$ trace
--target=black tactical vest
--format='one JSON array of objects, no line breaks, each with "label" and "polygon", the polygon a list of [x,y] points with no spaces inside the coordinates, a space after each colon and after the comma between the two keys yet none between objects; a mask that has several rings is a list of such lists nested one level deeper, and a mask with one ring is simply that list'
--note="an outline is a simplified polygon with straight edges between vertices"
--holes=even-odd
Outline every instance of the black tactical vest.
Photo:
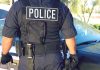
[{"label": "black tactical vest", "polygon": [[[32,43],[45,43],[57,41],[61,41],[60,40],[59,32],[63,24],[65,18],[67,14],[68,10],[65,5],[58,0],[28,0],[30,1],[26,0],[20,0],[20,1],[23,5],[23,6],[20,11],[19,13],[21,14],[21,18],[20,21],[21,19],[20,29],[21,35],[21,39],[23,42]],[[26,19],[26,6],[39,7],[54,8],[58,8],[58,13],[59,11],[58,17],[58,21],[54,21],[38,20],[30,20]]]}]

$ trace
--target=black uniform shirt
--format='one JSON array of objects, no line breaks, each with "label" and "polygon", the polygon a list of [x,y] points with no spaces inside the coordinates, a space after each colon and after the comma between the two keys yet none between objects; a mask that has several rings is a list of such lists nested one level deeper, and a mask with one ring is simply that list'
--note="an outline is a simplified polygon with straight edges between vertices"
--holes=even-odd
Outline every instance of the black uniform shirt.
[{"label": "black uniform shirt", "polygon": [[72,15],[70,11],[69,10],[64,21],[63,25],[61,29],[61,33],[63,34],[65,39],[71,38],[76,36],[77,34],[77,32],[74,26],[74,23]]},{"label": "black uniform shirt", "polygon": [[[8,37],[14,37],[16,34],[16,32],[20,32],[18,31],[20,26],[19,25],[19,19],[21,18],[18,18],[18,11],[20,10],[21,6],[19,2],[15,2],[17,3],[14,3],[9,12],[6,18],[4,26],[2,33],[3,36]],[[73,19],[71,14],[70,11],[69,11],[67,15],[63,25],[61,29],[62,33],[64,34],[65,38],[69,38],[74,37],[77,33],[73,24]]]},{"label": "black uniform shirt", "polygon": [[17,19],[18,15],[17,15],[20,8],[21,8],[18,1],[17,3],[16,1],[16,4],[15,2],[9,11],[6,17],[5,23],[2,31],[2,35],[6,37],[13,37],[17,34],[15,33],[19,30],[18,17]]}]

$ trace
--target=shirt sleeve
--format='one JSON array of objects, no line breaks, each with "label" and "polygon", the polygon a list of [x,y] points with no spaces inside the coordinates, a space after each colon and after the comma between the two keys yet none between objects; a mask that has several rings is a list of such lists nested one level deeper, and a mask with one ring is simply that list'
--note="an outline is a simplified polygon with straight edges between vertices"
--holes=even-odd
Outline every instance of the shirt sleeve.
[{"label": "shirt sleeve", "polygon": [[73,18],[71,13],[69,12],[71,11],[68,11],[66,17],[62,26],[61,31],[65,39],[71,38],[76,36],[77,34],[77,32],[74,26]]},{"label": "shirt sleeve", "polygon": [[16,4],[14,4],[9,11],[7,16],[6,17],[4,26],[2,31],[2,35],[6,37],[14,37],[15,36],[18,29],[18,22],[17,17]]}]

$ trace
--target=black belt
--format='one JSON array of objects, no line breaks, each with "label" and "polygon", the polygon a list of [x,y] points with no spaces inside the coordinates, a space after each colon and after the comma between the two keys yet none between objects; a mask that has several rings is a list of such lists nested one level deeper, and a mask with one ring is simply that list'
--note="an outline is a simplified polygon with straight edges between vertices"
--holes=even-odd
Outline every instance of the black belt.
[{"label": "black belt", "polygon": [[[20,46],[18,43],[19,46],[17,46],[17,51],[19,56],[26,56],[30,57],[34,55],[41,55],[51,53],[56,53],[60,52],[61,49],[60,44],[59,42],[53,42],[42,44],[26,43],[21,42]],[[32,53],[31,54],[31,52],[32,52]]]},{"label": "black belt", "polygon": [[[45,54],[54,53],[60,52],[61,48],[60,47],[60,43],[58,42],[51,42],[53,43],[40,44],[33,44],[35,43],[31,44],[33,43],[29,44],[26,44],[24,43],[25,52],[24,50],[26,56],[27,54],[26,50],[27,51],[29,52],[28,48],[29,50],[28,45],[31,45],[31,49],[32,49],[35,55],[41,55]],[[31,53],[29,56],[32,55]]]},{"label": "black belt", "polygon": [[44,54],[55,53],[60,52],[60,44],[58,43],[51,43],[47,44],[43,44],[45,45],[39,44],[35,44],[35,55],[40,55]]}]

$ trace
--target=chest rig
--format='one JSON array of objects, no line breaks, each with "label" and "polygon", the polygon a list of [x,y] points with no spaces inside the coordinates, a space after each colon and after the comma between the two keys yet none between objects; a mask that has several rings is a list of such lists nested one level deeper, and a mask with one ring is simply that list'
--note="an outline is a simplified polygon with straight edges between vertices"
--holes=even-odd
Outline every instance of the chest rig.
[{"label": "chest rig", "polygon": [[[59,41],[60,37],[59,36],[59,31],[61,28],[63,24],[65,18],[67,14],[67,11],[65,10],[65,6],[61,3],[60,2],[56,5],[53,4],[56,0],[53,0],[54,1],[52,4],[51,2],[52,0],[33,0],[35,2],[28,2],[31,0],[20,0],[20,1],[23,5],[22,9],[20,10],[21,16],[21,22],[20,27],[21,35],[21,39],[23,42],[30,43],[41,43],[43,44],[47,42],[55,41]],[[58,8],[58,13],[59,11],[58,17],[58,21],[53,21],[39,20],[30,20],[26,19],[26,8],[27,6],[38,7],[54,8]],[[42,2],[43,1],[45,2]]]}]

